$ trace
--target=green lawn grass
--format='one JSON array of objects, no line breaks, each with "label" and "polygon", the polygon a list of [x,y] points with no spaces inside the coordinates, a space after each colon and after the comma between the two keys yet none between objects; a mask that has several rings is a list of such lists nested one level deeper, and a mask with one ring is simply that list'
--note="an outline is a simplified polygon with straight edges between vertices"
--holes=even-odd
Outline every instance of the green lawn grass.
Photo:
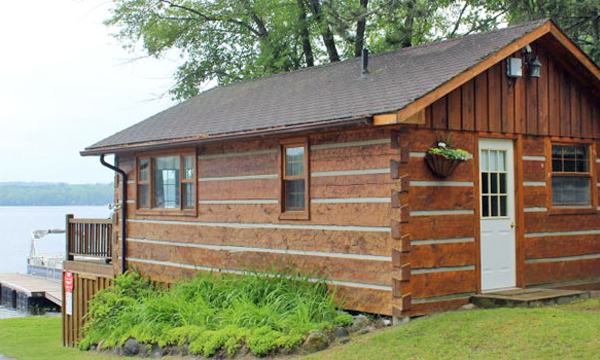
[{"label": "green lawn grass", "polygon": [[[319,359],[485,359],[600,359],[600,299],[591,299],[560,306],[531,309],[500,309],[451,312],[414,321],[406,325],[385,329],[365,336],[353,336],[351,342],[345,345],[335,345],[326,351],[302,357],[304,360]],[[20,360],[37,359],[66,359],[70,360],[87,359],[118,359],[118,357],[101,356],[94,352],[87,352],[61,347],[60,338],[60,318],[32,317],[0,320],[0,354]]]}]

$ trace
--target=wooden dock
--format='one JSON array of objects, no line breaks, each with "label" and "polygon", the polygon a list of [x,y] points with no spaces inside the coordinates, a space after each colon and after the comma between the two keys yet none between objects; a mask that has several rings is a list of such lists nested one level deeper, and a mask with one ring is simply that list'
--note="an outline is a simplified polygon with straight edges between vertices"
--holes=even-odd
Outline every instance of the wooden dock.
[{"label": "wooden dock", "polygon": [[[56,281],[49,280],[34,276],[21,274],[0,274],[0,287],[3,289],[8,289],[13,292],[14,296],[20,296],[29,299],[46,299],[59,307],[62,306],[62,300],[61,283]],[[8,292],[3,290],[2,292],[4,301],[7,296],[3,296]]]}]

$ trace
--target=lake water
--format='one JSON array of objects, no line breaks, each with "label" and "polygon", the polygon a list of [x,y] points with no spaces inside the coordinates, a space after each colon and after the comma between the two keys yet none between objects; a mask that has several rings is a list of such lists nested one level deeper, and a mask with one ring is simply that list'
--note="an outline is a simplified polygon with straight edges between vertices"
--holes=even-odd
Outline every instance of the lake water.
[{"label": "lake water", "polygon": [[[30,231],[38,229],[65,229],[65,214],[72,214],[77,218],[108,218],[111,213],[107,206],[48,206],[4,207],[0,206],[0,273],[26,273],[27,257],[29,253],[31,240]],[[39,254],[59,254],[65,252],[65,234],[50,234],[35,242]]]}]

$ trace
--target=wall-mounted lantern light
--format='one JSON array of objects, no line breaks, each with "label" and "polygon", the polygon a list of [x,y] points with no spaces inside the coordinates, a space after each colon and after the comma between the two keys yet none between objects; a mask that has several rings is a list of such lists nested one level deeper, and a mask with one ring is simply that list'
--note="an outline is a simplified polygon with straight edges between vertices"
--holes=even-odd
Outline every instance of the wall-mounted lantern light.
[{"label": "wall-mounted lantern light", "polygon": [[522,67],[522,58],[510,57],[507,60],[507,76],[513,78],[518,78],[523,76]]},{"label": "wall-mounted lantern light", "polygon": [[533,78],[540,78],[541,74],[541,69],[542,65],[538,58],[536,57],[529,61],[529,76]]}]

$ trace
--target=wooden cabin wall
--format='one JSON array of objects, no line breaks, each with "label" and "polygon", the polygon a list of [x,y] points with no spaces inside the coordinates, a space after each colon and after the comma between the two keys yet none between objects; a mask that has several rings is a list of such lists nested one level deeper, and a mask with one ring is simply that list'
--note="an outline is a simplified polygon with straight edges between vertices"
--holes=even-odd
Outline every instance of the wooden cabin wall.
[{"label": "wooden cabin wall", "polygon": [[[392,253],[396,267],[409,267],[411,275],[408,279],[404,273],[394,273],[393,288],[396,308],[402,315],[416,315],[455,308],[467,302],[468,297],[478,291],[479,274],[478,263],[479,232],[477,215],[478,200],[478,167],[474,160],[462,164],[454,174],[443,180],[432,177],[422,158],[439,136],[449,136],[452,145],[476,154],[479,138],[498,137],[514,139],[517,192],[517,223],[522,224],[517,232],[517,285],[578,288],[598,287],[600,283],[600,208],[569,214],[553,212],[550,202],[551,186],[551,140],[596,142],[595,150],[600,144],[600,102],[577,77],[565,69],[560,59],[553,58],[540,44],[533,44],[534,52],[538,54],[543,65],[540,79],[525,78],[509,79],[506,75],[506,62],[499,63],[425,109],[425,125],[405,126],[399,133],[398,142],[410,151],[410,162],[398,165],[397,173],[411,186],[398,202],[409,209],[408,214],[393,232],[412,241],[408,251]],[[597,172],[592,185],[592,196],[599,196],[600,155],[593,153],[590,166]],[[408,301],[398,299],[411,294]]]},{"label": "wooden cabin wall", "polygon": [[[436,140],[437,131],[429,129],[406,128],[398,133],[399,148],[409,150],[408,161],[397,164],[398,181],[394,186],[400,190],[398,203],[408,207],[400,221],[392,222],[392,232],[399,239],[407,239],[402,249],[392,249],[392,256],[396,267],[405,269],[405,272],[395,272],[392,286],[394,290],[394,313],[398,316],[413,316],[456,308],[469,302],[469,297],[477,292],[477,280],[479,275],[476,271],[477,256],[476,245],[477,218],[475,212],[474,180],[476,168],[471,161],[461,165],[450,177],[442,180],[433,175],[426,165],[424,159],[426,152]],[[463,132],[452,132],[453,141],[471,153],[477,152],[477,138],[473,133]]]},{"label": "wooden cabin wall", "polygon": [[120,157],[119,164],[128,170],[128,263],[155,280],[168,281],[187,276],[197,270],[238,272],[245,270],[271,271],[273,266],[280,268],[292,267],[315,277],[323,277],[334,282],[348,309],[384,314],[391,314],[391,236],[390,224],[391,198],[390,160],[398,156],[398,150],[390,148],[390,129],[370,129],[351,131],[310,134],[310,220],[279,220],[278,138],[208,145],[198,150],[198,217],[136,214],[135,157]]}]

